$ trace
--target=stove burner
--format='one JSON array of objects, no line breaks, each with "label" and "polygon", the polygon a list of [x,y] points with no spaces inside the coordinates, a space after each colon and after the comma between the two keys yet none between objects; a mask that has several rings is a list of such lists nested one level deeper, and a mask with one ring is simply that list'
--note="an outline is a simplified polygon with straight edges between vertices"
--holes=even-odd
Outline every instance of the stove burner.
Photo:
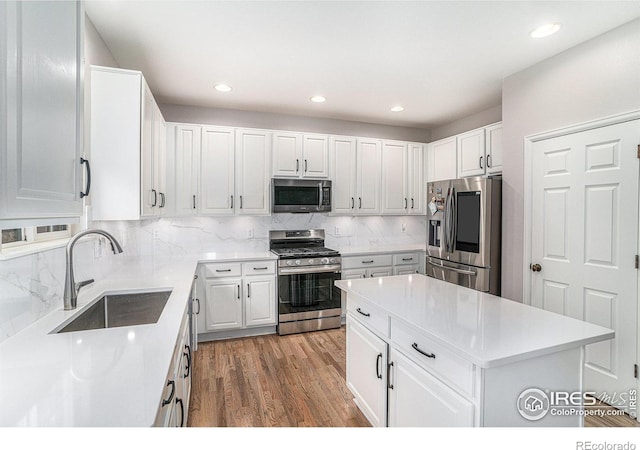
[{"label": "stove burner", "polygon": [[324,256],[337,256],[340,254],[335,250],[324,247],[298,247],[294,248],[273,248],[272,252],[283,258],[307,257]]}]

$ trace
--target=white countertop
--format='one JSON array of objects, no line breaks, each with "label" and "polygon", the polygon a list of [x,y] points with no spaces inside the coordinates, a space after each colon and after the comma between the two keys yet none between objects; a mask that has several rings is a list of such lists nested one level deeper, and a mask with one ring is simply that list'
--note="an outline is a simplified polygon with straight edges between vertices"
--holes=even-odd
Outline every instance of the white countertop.
[{"label": "white countertop", "polygon": [[[0,344],[0,426],[149,426],[153,424],[159,407],[183,315],[188,304],[193,278],[198,262],[241,260],[274,260],[278,258],[269,252],[251,253],[209,253],[176,258],[142,258],[135,260],[127,260],[124,253],[119,269],[107,279],[99,280],[80,291],[77,310],[67,311],[59,308]],[[118,291],[173,289],[157,324],[52,334],[48,333],[83,312],[85,306],[106,293]]]},{"label": "white countertop", "polygon": [[335,249],[340,252],[341,256],[354,256],[372,254],[395,253],[403,252],[426,251],[426,243],[420,244],[390,244],[366,246],[340,246]]},{"label": "white countertop", "polygon": [[403,321],[420,329],[466,359],[484,368],[497,366],[613,338],[615,332],[609,329],[502,298],[470,289],[422,275],[404,275],[400,276],[370,279],[338,280],[335,285],[350,294],[354,294],[374,304],[388,313],[392,321],[397,320]]}]

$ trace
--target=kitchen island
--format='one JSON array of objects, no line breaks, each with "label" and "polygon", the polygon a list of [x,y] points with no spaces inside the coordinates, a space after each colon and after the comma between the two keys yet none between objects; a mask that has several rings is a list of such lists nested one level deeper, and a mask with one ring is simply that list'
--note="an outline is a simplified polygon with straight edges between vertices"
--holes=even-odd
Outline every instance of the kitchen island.
[{"label": "kitchen island", "polygon": [[[613,330],[417,274],[373,279],[340,280],[335,283],[347,298],[347,382],[357,404],[374,426],[583,426],[582,407],[582,370],[585,345],[614,338]],[[558,401],[565,393],[574,394],[568,400]]]}]

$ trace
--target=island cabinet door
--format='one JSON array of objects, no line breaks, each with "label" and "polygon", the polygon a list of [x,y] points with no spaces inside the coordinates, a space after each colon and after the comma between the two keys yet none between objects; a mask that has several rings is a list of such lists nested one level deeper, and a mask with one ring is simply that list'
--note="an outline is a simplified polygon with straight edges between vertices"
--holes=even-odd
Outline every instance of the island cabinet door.
[{"label": "island cabinet door", "polygon": [[347,354],[346,358],[347,364],[346,378],[348,386],[354,396],[355,402],[373,426],[386,427],[387,403],[386,375],[387,361],[387,344],[361,324],[347,315]]},{"label": "island cabinet door", "polygon": [[422,368],[397,351],[391,349],[390,355],[390,362],[391,368],[389,380],[389,426],[396,427],[473,427],[474,407],[472,403],[438,380]]}]

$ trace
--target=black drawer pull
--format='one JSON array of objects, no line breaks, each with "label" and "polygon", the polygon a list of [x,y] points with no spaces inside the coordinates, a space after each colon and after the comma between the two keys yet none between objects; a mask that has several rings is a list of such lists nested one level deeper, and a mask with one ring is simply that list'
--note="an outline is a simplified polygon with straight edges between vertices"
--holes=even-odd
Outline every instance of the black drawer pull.
[{"label": "black drawer pull", "polygon": [[413,257],[409,258],[402,258],[402,261],[412,261],[413,259]]},{"label": "black drawer pull", "polygon": [[220,273],[223,272],[231,272],[231,269],[216,269],[216,272]]},{"label": "black drawer pull", "polygon": [[412,346],[412,348],[421,354],[429,358],[434,358],[437,356],[434,354],[425,352],[418,348],[418,344],[417,343],[413,343]]},{"label": "black drawer pull", "polygon": [[369,264],[374,263],[374,260],[370,260],[366,261],[362,261],[362,264]]},{"label": "black drawer pull", "polygon": [[268,270],[268,267],[254,267],[253,270]]},{"label": "black drawer pull", "polygon": [[356,311],[362,315],[366,317],[370,317],[370,313],[366,313],[364,312],[359,308],[357,308]]},{"label": "black drawer pull", "polygon": [[169,380],[167,384],[167,386],[171,385],[172,387],[172,389],[169,398],[166,400],[163,399],[162,404],[162,406],[166,406],[166,405],[171,403],[174,397],[175,393],[175,384],[174,380]]}]

